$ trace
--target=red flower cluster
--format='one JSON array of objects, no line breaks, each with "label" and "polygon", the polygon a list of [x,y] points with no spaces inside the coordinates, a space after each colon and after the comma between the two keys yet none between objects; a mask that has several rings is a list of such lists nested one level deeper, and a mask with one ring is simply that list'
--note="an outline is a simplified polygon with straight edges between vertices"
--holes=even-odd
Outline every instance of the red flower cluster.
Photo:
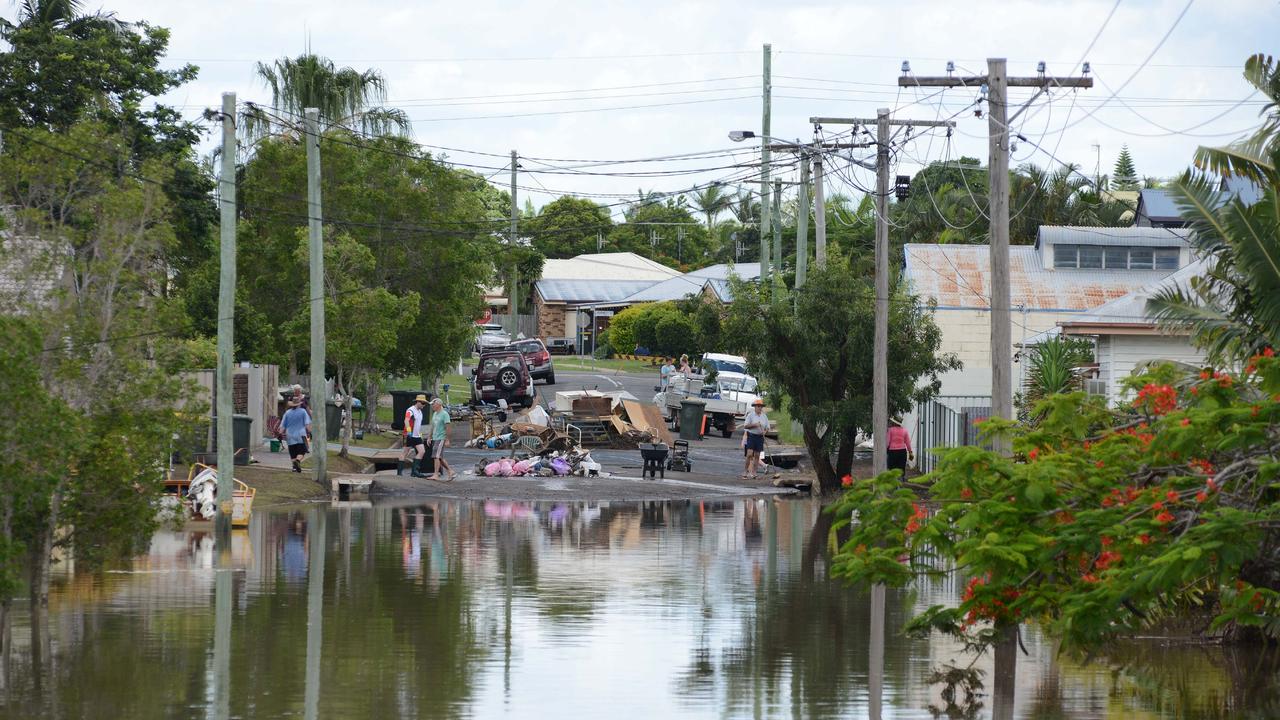
[{"label": "red flower cluster", "polygon": [[1103,498],[1101,502],[1102,506],[1109,507],[1113,505],[1122,506],[1134,501],[1140,496],[1141,492],[1137,487],[1129,487],[1123,491],[1119,488],[1113,488],[1108,495]]},{"label": "red flower cluster", "polygon": [[843,487],[849,487],[853,485],[853,479],[851,474],[847,474],[840,479]]},{"label": "red flower cluster", "polygon": [[1176,409],[1177,394],[1175,389],[1168,385],[1156,385],[1148,382],[1139,392],[1137,398],[1137,404],[1150,410],[1153,414],[1160,415],[1166,414]]},{"label": "red flower cluster", "polygon": [[1155,521],[1159,523],[1164,524],[1170,522],[1174,520],[1174,516],[1166,510],[1161,512],[1155,517]]},{"label": "red flower cluster", "polygon": [[1105,570],[1111,565],[1121,560],[1122,556],[1120,553],[1111,551],[1103,551],[1098,557],[1095,563],[1098,570]]},{"label": "red flower cluster", "polygon": [[1252,373],[1256,372],[1257,362],[1263,358],[1271,358],[1275,356],[1275,352],[1272,348],[1267,347],[1259,354],[1252,357],[1249,362],[1246,368],[1246,373]]},{"label": "red flower cluster", "polygon": [[920,528],[920,521],[927,519],[927,514],[923,507],[917,503],[913,503],[913,514],[906,525],[905,530],[907,535],[915,534]]},{"label": "red flower cluster", "polygon": [[973,496],[973,491],[969,488],[961,488],[960,497],[963,499],[971,499]]}]

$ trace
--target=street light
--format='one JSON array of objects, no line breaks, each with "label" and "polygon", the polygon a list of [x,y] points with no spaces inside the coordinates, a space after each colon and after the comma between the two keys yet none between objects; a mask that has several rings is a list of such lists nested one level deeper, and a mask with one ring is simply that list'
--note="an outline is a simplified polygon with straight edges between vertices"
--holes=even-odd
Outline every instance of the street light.
[{"label": "street light", "polygon": [[728,133],[728,136],[731,141],[738,142],[757,137],[753,131],[745,130],[733,130]]}]

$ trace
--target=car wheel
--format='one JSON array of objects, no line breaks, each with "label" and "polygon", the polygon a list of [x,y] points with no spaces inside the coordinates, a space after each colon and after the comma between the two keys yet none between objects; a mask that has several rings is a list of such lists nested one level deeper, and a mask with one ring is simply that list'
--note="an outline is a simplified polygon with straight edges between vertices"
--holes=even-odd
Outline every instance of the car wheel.
[{"label": "car wheel", "polygon": [[515,388],[519,382],[520,378],[520,373],[514,366],[505,366],[498,371],[496,378],[497,384],[505,390],[511,390]]},{"label": "car wheel", "polygon": [[551,385],[555,385],[555,376],[553,371],[547,374],[545,380],[546,384]]}]

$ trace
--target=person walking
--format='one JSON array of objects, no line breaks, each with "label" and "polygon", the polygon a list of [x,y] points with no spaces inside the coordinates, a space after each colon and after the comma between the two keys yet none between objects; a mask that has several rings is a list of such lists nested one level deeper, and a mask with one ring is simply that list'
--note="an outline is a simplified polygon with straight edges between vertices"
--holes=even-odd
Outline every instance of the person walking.
[{"label": "person walking", "polygon": [[764,448],[765,434],[770,430],[770,422],[764,410],[764,404],[762,400],[756,398],[751,409],[744,417],[744,437],[746,452],[745,470],[740,479],[747,480],[756,480],[759,461]]},{"label": "person walking", "polygon": [[432,456],[434,464],[433,474],[427,479],[440,480],[442,469],[448,472],[448,481],[452,481],[457,476],[448,464],[443,455],[444,448],[447,444],[447,430],[451,418],[440,398],[435,398],[432,403],[431,428]]},{"label": "person walking", "polygon": [[421,472],[421,463],[426,454],[426,449],[422,435],[423,427],[423,410],[427,404],[427,398],[424,394],[420,394],[415,397],[414,403],[406,410],[404,418],[404,449],[400,460],[397,465],[397,475],[402,475],[406,461],[412,457],[411,476],[425,478],[425,474]]},{"label": "person walking", "polygon": [[896,469],[900,471],[902,480],[906,478],[908,460],[913,461],[914,456],[908,431],[902,427],[900,418],[895,418],[890,421],[887,433],[887,450],[886,457],[888,470]]},{"label": "person walking", "polygon": [[311,431],[311,418],[305,407],[299,402],[291,402],[281,421],[281,427],[284,433],[290,456],[293,472],[301,473],[301,461],[308,453],[308,446],[307,441]]}]

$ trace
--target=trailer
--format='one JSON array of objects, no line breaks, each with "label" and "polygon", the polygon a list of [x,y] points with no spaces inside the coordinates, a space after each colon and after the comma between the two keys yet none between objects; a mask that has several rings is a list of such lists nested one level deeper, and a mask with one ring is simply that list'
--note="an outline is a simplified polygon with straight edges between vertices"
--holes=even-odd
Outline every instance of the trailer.
[{"label": "trailer", "polygon": [[719,397],[714,386],[705,387],[701,377],[696,375],[687,376],[680,373],[673,373],[670,377],[667,389],[655,395],[654,402],[662,411],[663,416],[673,429],[679,430],[679,413],[682,401],[688,398],[697,399],[705,403],[704,413],[707,417],[709,426],[720,431],[725,438],[730,437],[736,429],[738,421],[744,417],[749,408],[747,402]]}]

